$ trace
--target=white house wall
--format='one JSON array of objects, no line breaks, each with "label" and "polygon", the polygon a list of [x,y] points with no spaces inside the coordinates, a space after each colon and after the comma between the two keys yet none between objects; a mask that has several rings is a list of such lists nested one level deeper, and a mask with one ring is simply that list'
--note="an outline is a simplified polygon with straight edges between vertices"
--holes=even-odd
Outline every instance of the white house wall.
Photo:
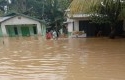
[{"label": "white house wall", "polygon": [[37,27],[38,35],[42,35],[42,33],[41,24],[37,24]]},{"label": "white house wall", "polygon": [[8,36],[7,31],[5,27],[5,25],[1,24],[2,33],[4,36]]},{"label": "white house wall", "polygon": [[20,25],[18,28],[17,26],[18,33],[19,31],[19,36],[23,36],[22,35],[21,33],[22,33]]},{"label": "white house wall", "polygon": [[[67,23],[68,21],[68,32],[79,31],[79,20],[75,20],[71,19],[70,20],[68,19]],[[74,25],[74,29],[73,31],[73,27]]]},{"label": "white house wall", "polygon": [[68,32],[72,32],[73,30],[73,22],[69,22],[71,23],[68,23]]},{"label": "white house wall", "polygon": [[74,31],[79,31],[79,20],[74,20]]},{"label": "white house wall", "polygon": [[73,19],[67,18],[67,21],[68,25],[67,23],[68,31],[68,32],[72,32],[73,30]]}]

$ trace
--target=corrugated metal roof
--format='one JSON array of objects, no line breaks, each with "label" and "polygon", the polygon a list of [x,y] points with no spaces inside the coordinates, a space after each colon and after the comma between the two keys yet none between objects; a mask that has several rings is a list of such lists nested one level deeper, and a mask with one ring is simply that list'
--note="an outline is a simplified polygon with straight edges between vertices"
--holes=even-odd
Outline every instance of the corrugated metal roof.
[{"label": "corrugated metal roof", "polygon": [[13,16],[8,16],[10,17],[0,17],[0,22],[2,22],[12,17]]}]

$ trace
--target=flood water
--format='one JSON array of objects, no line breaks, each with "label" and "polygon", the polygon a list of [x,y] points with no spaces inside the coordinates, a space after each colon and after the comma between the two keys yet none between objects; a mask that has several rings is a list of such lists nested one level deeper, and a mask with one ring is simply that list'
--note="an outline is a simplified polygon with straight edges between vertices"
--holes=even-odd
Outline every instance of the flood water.
[{"label": "flood water", "polygon": [[25,38],[0,38],[0,80],[125,80],[125,39],[119,39],[111,40],[107,38],[76,38],[68,39],[68,38],[56,40],[48,40],[42,39],[40,36],[39,38],[35,37],[27,37]]}]

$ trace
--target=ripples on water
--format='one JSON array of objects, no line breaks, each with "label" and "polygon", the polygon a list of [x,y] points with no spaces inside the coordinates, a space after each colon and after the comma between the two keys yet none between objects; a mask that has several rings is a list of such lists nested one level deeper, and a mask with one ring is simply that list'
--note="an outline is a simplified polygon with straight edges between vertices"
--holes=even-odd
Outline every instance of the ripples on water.
[{"label": "ripples on water", "polygon": [[[84,39],[86,38],[69,39],[49,40],[45,40],[41,38],[34,38],[28,37],[30,38],[0,38],[0,80],[125,80],[125,62],[124,64],[125,58],[125,39],[121,39],[111,40],[104,38],[92,38]],[[4,39],[4,43],[3,45],[3,41]]]}]

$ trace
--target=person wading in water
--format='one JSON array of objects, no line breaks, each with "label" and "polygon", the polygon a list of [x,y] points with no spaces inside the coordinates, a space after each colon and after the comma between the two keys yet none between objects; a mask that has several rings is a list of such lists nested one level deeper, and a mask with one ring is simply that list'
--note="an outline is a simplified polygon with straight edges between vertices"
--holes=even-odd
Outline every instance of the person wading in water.
[{"label": "person wading in water", "polygon": [[53,39],[56,40],[57,38],[57,32],[54,30],[52,34],[53,34]]}]

